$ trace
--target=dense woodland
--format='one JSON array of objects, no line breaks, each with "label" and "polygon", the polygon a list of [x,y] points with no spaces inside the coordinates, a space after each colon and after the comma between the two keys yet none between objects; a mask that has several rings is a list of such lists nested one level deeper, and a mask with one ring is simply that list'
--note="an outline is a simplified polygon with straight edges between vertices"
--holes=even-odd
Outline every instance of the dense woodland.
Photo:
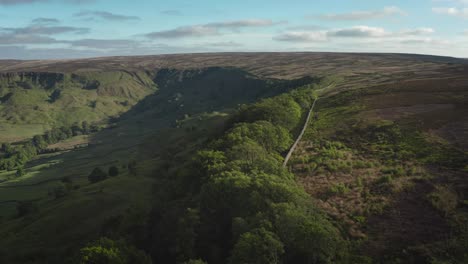
[{"label": "dense woodland", "polygon": [[[292,144],[294,131],[302,125],[303,117],[314,100],[312,88],[302,88],[289,93],[244,106],[232,116],[229,127],[220,138],[210,140],[209,148],[198,151],[191,161],[187,163],[181,168],[172,168],[170,163],[167,174],[155,184],[155,200],[148,227],[151,232],[133,234],[128,241],[138,244],[152,257],[154,263],[270,263],[345,263],[349,258],[347,242],[343,240],[339,232],[329,221],[326,216],[314,207],[307,195],[295,181],[294,176],[286,168],[282,167],[283,155]],[[109,242],[107,237],[96,242],[99,246],[92,251],[89,246],[81,250],[83,260],[98,258],[112,258],[101,247],[121,251],[121,259],[133,258],[130,253]]]}]

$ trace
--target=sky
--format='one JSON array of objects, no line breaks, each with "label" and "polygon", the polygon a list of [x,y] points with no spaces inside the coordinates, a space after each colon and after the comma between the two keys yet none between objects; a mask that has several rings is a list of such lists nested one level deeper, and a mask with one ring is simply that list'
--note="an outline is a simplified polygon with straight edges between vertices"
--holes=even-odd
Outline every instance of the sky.
[{"label": "sky", "polygon": [[206,52],[277,52],[292,51],[343,52],[384,52],[429,54],[468,58],[468,0],[331,0],[323,1],[301,0],[238,0],[234,1],[216,0],[132,0],[0,0],[0,59],[57,59],[125,55],[139,55]]}]

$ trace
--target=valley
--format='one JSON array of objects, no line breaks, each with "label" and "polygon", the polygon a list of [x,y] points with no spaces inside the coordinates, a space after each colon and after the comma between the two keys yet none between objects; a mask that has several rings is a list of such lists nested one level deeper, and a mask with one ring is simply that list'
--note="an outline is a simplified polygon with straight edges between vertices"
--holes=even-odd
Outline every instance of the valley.
[{"label": "valley", "polygon": [[[403,54],[319,53],[213,53],[39,61],[0,61],[0,145],[0,160],[12,160],[11,166],[0,171],[0,263],[75,263],[86,244],[104,237],[127,243],[135,256],[161,263],[249,263],[311,263],[462,263],[467,260],[465,249],[468,245],[468,61],[454,58]],[[308,126],[284,169],[283,160],[308,119]],[[90,178],[95,167],[105,172],[106,178],[93,183]],[[45,145],[33,140],[35,136],[50,140]],[[65,135],[51,139],[51,132],[59,130]],[[118,176],[111,176],[111,168],[117,168]],[[32,154],[21,155],[32,146]]]}]

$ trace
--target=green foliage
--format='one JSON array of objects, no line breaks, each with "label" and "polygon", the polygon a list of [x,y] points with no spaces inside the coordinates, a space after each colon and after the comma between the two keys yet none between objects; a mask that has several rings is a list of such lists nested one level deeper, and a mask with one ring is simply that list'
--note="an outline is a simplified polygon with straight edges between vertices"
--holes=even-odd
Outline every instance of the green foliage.
[{"label": "green foliage", "polygon": [[[0,76],[0,100],[2,107],[0,107],[0,123],[12,126],[12,130],[3,131],[1,137],[10,141],[19,137],[23,139],[29,138],[53,127],[69,126],[76,122],[80,123],[84,120],[91,122],[100,122],[106,120],[109,116],[113,116],[129,110],[139,100],[154,92],[155,85],[150,76],[144,72],[113,71],[109,72],[98,71],[93,73],[83,72],[70,74],[54,73],[12,73]],[[98,101],[95,110],[87,105],[94,100]],[[125,106],[122,102],[129,102]]]},{"label": "green foliage", "polygon": [[243,234],[237,242],[232,251],[229,263],[235,264],[239,263],[266,264],[277,264],[282,263],[281,258],[284,253],[283,245],[277,236],[273,233],[263,228],[259,228]]},{"label": "green foliage", "polygon": [[122,240],[116,241],[103,237],[94,242],[90,243],[84,247],[80,251],[80,264],[152,264],[151,259],[143,252],[133,247],[129,246]]},{"label": "green foliage", "polygon": [[285,263],[340,263],[346,256],[346,246],[341,238],[339,233],[325,218],[313,211],[307,211],[303,208],[287,204],[280,204],[275,207],[275,217],[274,224],[277,230],[278,235],[285,247]]},{"label": "green foliage", "polygon": [[200,171],[202,173],[206,173],[209,175],[213,175],[222,171],[226,166],[227,159],[224,152],[220,151],[208,150],[203,150],[198,152],[194,160],[196,166]]},{"label": "green foliage", "polygon": [[337,183],[339,184],[333,184],[330,188],[329,190],[330,194],[335,195],[340,195],[345,194],[350,191],[349,190],[349,189],[345,184],[341,183]]},{"label": "green foliage", "polygon": [[226,138],[226,142],[228,146],[233,146],[241,143],[247,140],[251,140],[256,142],[269,151],[275,151],[280,153],[288,149],[292,144],[292,139],[289,133],[286,129],[281,127],[275,126],[271,123],[266,121],[259,121],[252,123],[241,123],[236,125],[231,131],[227,133]]},{"label": "green foliage", "polygon": [[[402,161],[410,159],[415,159],[424,164],[430,164],[455,169],[463,169],[465,162],[468,158],[466,153],[448,144],[437,142],[429,142],[426,136],[420,130],[401,126],[392,122],[382,122],[367,124],[359,124],[355,125],[352,132],[339,132],[340,136],[351,145],[366,152],[372,153],[380,158],[384,162],[392,166]],[[401,167],[395,167],[393,171],[389,172],[395,176],[401,176],[405,174]]]},{"label": "green foliage", "polygon": [[406,175],[406,170],[401,166],[394,166],[390,167],[385,167],[381,169],[381,172],[384,174],[392,176],[399,177]]},{"label": "green foliage", "polygon": [[95,168],[88,177],[89,182],[92,183],[96,183],[104,180],[108,178],[107,177],[108,175],[100,168]]},{"label": "green foliage", "polygon": [[24,175],[25,175],[25,171],[24,171],[23,167],[19,167],[16,172],[15,175],[16,177],[20,177]]},{"label": "green foliage", "polygon": [[[293,99],[284,95],[268,99],[241,110],[242,123],[237,124],[220,140],[216,141],[217,149],[200,152],[196,159],[201,175],[206,175],[200,191],[200,235],[203,241],[212,241],[203,245],[202,256],[207,256],[208,262],[223,262],[223,256],[231,252],[230,263],[282,263],[281,256],[284,250],[285,263],[335,263],[341,260],[346,251],[346,247],[339,234],[329,222],[324,218],[307,201],[307,195],[296,183],[293,176],[281,166],[282,159],[278,152],[282,150],[281,144],[287,139],[285,128],[293,129],[292,122],[279,122],[284,119],[279,115],[275,118],[264,116],[262,120],[261,112],[271,106],[285,107],[285,101]],[[345,147],[337,143],[328,149],[325,155],[336,156],[339,149]],[[295,109],[297,105],[291,104],[286,107]]]},{"label": "green foliage", "polygon": [[265,120],[271,123],[276,126],[280,126],[286,129],[291,130],[295,128],[299,123],[302,113],[301,108],[298,103],[294,101],[294,99],[290,96],[285,94],[280,96],[263,100],[260,102],[247,107],[243,108],[240,113],[240,121],[247,122],[249,123],[261,120]]},{"label": "green foliage", "polygon": [[12,145],[9,143],[2,143],[1,149],[8,157],[10,153],[10,156],[13,151]]},{"label": "green foliage", "polygon": [[379,184],[387,184],[392,182],[393,180],[393,179],[392,175],[384,175],[380,177],[377,182]]},{"label": "green foliage", "polygon": [[196,231],[199,226],[200,222],[199,213],[197,209],[186,208],[187,209],[180,219],[179,219],[177,224],[176,235],[175,233],[177,248],[176,246],[177,255],[178,259],[185,260],[194,257],[195,253],[194,250],[196,243],[197,235]]}]

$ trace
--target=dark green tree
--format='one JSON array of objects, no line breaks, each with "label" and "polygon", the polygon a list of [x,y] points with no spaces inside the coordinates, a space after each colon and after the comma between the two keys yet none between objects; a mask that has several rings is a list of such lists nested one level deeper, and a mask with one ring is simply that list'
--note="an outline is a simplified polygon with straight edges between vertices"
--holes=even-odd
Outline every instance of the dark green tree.
[{"label": "dark green tree", "polygon": [[89,244],[80,250],[80,264],[152,264],[151,259],[143,251],[139,250],[134,247],[128,245],[122,240],[115,241],[108,238],[103,237]]},{"label": "dark green tree", "polygon": [[232,146],[236,144],[240,144],[248,139],[256,142],[269,151],[282,152],[286,150],[291,146],[293,141],[291,137],[289,132],[285,129],[279,126],[275,126],[271,123],[266,121],[258,121],[254,123],[243,123],[239,124],[232,129],[226,136],[226,141],[228,146]]},{"label": "dark green tree", "polygon": [[2,146],[2,150],[5,154],[6,157],[10,157],[13,154],[14,150],[11,144],[9,143],[3,143]]},{"label": "dark green tree", "polygon": [[23,167],[18,167],[18,168],[15,174],[16,177],[20,177],[26,174],[25,173],[25,172]]},{"label": "dark green tree", "polygon": [[83,135],[84,134],[88,134],[92,131],[91,130],[89,123],[87,121],[83,121],[81,125]]},{"label": "dark green tree", "polygon": [[37,135],[33,137],[32,142],[35,147],[39,150],[43,150],[43,149],[47,148],[48,144],[42,135]]},{"label": "dark green tree", "polygon": [[104,180],[107,178],[107,174],[101,169],[102,168],[96,167],[91,173],[88,177],[89,182],[94,183],[96,183]]},{"label": "dark green tree", "polygon": [[234,264],[240,263],[263,264],[275,264],[282,263],[281,257],[284,253],[283,245],[277,236],[273,233],[263,228],[259,228],[247,233],[244,233],[234,247],[231,256],[229,263]]}]

